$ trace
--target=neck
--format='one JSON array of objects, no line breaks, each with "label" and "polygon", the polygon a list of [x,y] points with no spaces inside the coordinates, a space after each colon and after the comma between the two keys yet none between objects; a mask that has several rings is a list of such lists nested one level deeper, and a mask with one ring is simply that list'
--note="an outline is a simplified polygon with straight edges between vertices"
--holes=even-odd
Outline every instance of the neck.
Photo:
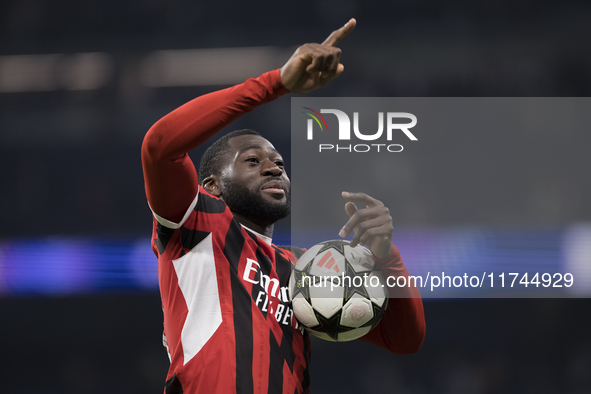
[{"label": "neck", "polygon": [[267,237],[272,238],[274,228],[274,224],[266,225],[258,224],[247,218],[237,213],[232,213],[237,221],[244,226],[249,228]]}]

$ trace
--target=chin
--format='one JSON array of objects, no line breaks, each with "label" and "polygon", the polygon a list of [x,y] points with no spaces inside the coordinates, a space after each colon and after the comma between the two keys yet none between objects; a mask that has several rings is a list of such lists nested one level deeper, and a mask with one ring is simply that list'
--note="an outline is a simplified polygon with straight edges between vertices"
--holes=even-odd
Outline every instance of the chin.
[{"label": "chin", "polygon": [[264,200],[274,203],[285,203],[287,202],[287,198],[286,194],[274,194],[264,193],[265,192],[261,193],[261,198]]},{"label": "chin", "polygon": [[267,199],[273,203],[278,204],[286,204],[287,202],[287,198],[284,196],[283,196],[276,198],[277,197],[273,197],[269,199]]}]

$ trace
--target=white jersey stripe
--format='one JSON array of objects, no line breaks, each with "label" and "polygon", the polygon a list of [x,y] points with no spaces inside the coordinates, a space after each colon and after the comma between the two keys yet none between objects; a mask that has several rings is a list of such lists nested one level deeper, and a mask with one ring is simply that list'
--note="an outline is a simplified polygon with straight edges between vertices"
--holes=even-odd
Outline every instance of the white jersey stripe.
[{"label": "white jersey stripe", "polygon": [[203,347],[222,323],[222,318],[213,251],[212,234],[209,235],[184,256],[172,261],[179,281],[179,286],[184,297],[188,311],[181,335],[184,360],[183,365],[187,364]]}]

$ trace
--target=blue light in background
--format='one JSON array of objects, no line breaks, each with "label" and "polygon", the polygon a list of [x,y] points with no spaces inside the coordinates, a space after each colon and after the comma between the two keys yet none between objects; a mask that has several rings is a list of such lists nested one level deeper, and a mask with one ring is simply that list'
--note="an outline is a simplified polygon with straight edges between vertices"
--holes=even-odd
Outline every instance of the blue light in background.
[{"label": "blue light in background", "polygon": [[84,238],[48,238],[46,239],[28,239],[0,242],[0,293],[9,294],[67,294],[97,292],[118,289],[158,289],[157,270],[157,260],[152,251],[149,240],[128,240],[120,241]]},{"label": "blue light in background", "polygon": [[[573,274],[575,287],[568,289],[555,290],[551,296],[591,297],[591,225],[574,225],[563,229],[552,229],[494,230],[476,227],[458,228],[396,229],[393,238],[395,243],[401,251],[402,258],[412,275],[437,275],[443,272],[447,275],[475,275],[480,276],[484,273],[518,272],[561,273],[569,272]],[[0,295],[58,295],[111,292],[116,291],[158,291],[157,260],[153,253],[149,239],[127,239],[119,240],[95,238],[35,238],[0,241]],[[438,296],[453,297],[507,297],[507,291],[497,288],[483,292],[478,289],[462,288],[449,288]],[[306,233],[293,242],[299,246],[308,247],[325,240],[335,238],[332,231]],[[520,297],[546,296],[537,290],[520,288]],[[289,244],[289,234],[276,234],[275,241],[279,244]],[[423,296],[428,298],[429,294],[423,291]]]}]

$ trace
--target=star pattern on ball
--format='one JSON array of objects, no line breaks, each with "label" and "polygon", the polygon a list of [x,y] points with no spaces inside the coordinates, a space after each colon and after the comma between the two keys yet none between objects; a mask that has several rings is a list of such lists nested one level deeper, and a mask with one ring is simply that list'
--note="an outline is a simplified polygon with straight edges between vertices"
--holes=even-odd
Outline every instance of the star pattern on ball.
[{"label": "star pattern on ball", "polygon": [[325,251],[330,249],[334,249],[341,253],[344,257],[345,253],[344,250],[345,246],[349,245],[349,241],[335,240],[330,240],[332,241],[327,241],[322,243],[322,248],[317,252],[317,256],[318,255]]},{"label": "star pattern on ball", "polygon": [[324,317],[321,313],[316,313],[316,317],[319,323],[320,324],[310,329],[321,332],[326,334],[332,338],[333,340],[338,341],[338,334],[342,331],[342,327],[340,325],[341,311],[340,311],[329,318]]},{"label": "star pattern on ball", "polygon": [[294,274],[295,284],[294,288],[292,290],[292,300],[297,294],[301,294],[309,303],[310,299],[310,291],[309,287],[313,284],[313,280],[314,278],[310,275],[308,273],[312,262],[310,262],[301,270],[294,269],[293,274]]},{"label": "star pattern on ball", "polygon": [[[352,267],[350,263],[347,260],[345,263],[346,268],[344,286],[344,299],[343,303],[346,303],[354,294],[358,294],[365,298],[370,298],[366,288],[364,285],[365,278],[370,272],[366,271],[357,273]],[[354,283],[359,281],[354,279],[359,277],[361,281],[361,286],[355,286]]]},{"label": "star pattern on ball", "polygon": [[[306,327],[312,335],[316,335],[324,339],[335,341],[348,340],[358,334],[362,335],[378,324],[388,303],[386,298],[380,305],[373,302],[369,293],[376,297],[381,293],[368,288],[372,285],[369,277],[376,268],[373,263],[368,265],[366,253],[350,247],[349,242],[342,240],[332,240],[319,243],[302,256],[294,268],[290,282],[290,294],[294,299],[297,295],[298,302],[303,302],[298,310],[306,322],[319,322],[313,327]],[[349,313],[359,302],[350,302],[352,298],[359,298],[364,307],[369,307],[366,314],[371,314],[362,326],[355,328],[340,324],[346,309]],[[321,288],[331,287],[332,283],[339,292],[335,300],[342,304],[337,306],[325,299],[319,304],[314,306],[316,299],[328,297]],[[327,317],[321,314],[320,309],[331,315]],[[346,338],[339,338],[344,332],[348,333]],[[339,270],[333,269],[338,266]]]}]

